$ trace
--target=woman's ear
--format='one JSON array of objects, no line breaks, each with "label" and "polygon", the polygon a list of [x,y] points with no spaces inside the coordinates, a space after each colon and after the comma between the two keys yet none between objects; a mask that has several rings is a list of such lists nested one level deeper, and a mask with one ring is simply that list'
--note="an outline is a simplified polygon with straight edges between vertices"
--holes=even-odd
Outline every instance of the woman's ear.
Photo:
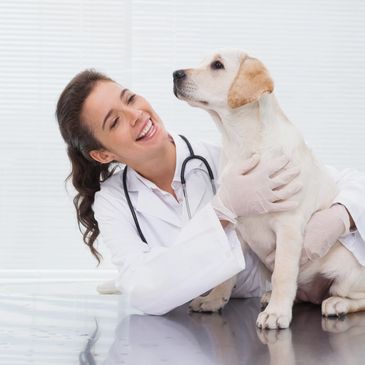
[{"label": "woman's ear", "polygon": [[99,150],[92,150],[89,152],[89,156],[96,161],[100,162],[101,163],[109,163],[115,160],[115,155],[107,151]]},{"label": "woman's ear", "polygon": [[245,57],[241,62],[239,70],[228,92],[228,103],[231,108],[236,108],[252,102],[258,100],[263,93],[267,92],[271,93],[274,88],[273,80],[271,78],[268,71],[262,63],[258,59],[247,57]]}]

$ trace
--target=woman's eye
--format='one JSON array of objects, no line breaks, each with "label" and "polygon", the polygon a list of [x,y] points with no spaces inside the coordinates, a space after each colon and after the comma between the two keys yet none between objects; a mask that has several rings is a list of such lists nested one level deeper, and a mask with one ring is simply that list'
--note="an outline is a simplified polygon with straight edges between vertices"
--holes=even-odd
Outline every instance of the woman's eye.
[{"label": "woman's eye", "polygon": [[110,128],[111,129],[112,129],[117,125],[119,118],[118,116],[113,122]]},{"label": "woman's eye", "polygon": [[218,69],[224,69],[224,65],[219,61],[215,61],[211,63],[211,68],[215,70]]},{"label": "woman's eye", "polygon": [[133,101],[136,96],[136,94],[134,94],[128,99],[127,104],[128,104]]}]

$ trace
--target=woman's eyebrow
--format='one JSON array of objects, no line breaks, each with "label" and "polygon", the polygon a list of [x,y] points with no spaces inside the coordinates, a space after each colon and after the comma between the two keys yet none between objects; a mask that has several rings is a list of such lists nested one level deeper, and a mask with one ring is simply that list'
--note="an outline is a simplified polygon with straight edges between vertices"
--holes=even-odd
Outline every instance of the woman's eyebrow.
[{"label": "woman's eyebrow", "polygon": [[[105,124],[107,120],[110,116],[113,110],[112,108],[111,110],[109,110],[104,119],[102,124],[102,128],[104,131]],[[122,101],[124,94],[128,91],[130,91],[128,90],[130,89],[126,88],[122,90],[120,94],[120,98]]]},{"label": "woman's eyebrow", "polygon": [[126,88],[122,90],[120,95],[120,99],[122,100],[124,95],[127,91],[130,91],[128,90],[130,89]]}]

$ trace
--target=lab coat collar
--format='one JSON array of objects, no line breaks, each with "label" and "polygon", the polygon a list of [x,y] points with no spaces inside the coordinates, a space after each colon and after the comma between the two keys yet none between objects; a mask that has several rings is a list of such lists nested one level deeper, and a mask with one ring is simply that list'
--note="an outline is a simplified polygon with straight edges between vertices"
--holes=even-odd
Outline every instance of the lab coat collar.
[{"label": "lab coat collar", "polygon": [[[155,216],[173,225],[181,227],[183,222],[178,212],[174,212],[166,205],[161,203],[159,196],[150,190],[159,190],[162,194],[169,193],[163,191],[152,182],[141,175],[130,167],[128,167],[127,185],[131,200],[135,210],[145,214]],[[169,132],[176,146],[176,165],[173,182],[181,183],[180,176],[181,166],[184,159],[190,155],[189,150],[186,144],[179,135],[173,132]],[[202,198],[204,190],[198,189],[191,189],[191,192],[189,189],[189,201],[190,205],[193,209],[198,206]],[[185,173],[185,179],[195,169],[199,168],[203,164],[201,160],[195,159],[190,161],[186,166]],[[200,148],[195,148],[193,145],[194,153],[199,154]]]},{"label": "lab coat collar", "polygon": [[[177,133],[173,132],[169,132],[169,134],[173,140],[176,147],[176,165],[173,180],[173,182],[177,182],[181,183],[181,179],[180,177],[182,164],[185,159],[190,156],[189,150],[185,142]],[[154,183],[144,177],[134,170],[128,166],[128,192],[139,192],[139,185],[138,181],[142,182],[144,185],[150,189],[159,189]],[[188,162],[185,169],[185,178],[195,169],[200,168],[203,163],[200,159],[193,159]],[[202,155],[203,153],[200,146],[193,145],[189,138],[188,138],[196,155]]]}]

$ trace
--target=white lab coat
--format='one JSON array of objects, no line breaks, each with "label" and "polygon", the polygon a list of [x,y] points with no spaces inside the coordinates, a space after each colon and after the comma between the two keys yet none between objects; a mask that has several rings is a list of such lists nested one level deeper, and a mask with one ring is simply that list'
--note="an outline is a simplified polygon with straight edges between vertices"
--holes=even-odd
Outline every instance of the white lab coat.
[{"label": "white lab coat", "polygon": [[[143,233],[149,245],[147,245],[140,239],[124,194],[121,170],[101,184],[101,189],[96,193],[93,208],[100,231],[101,240],[110,250],[112,261],[118,269],[118,276],[114,285],[128,298],[130,305],[145,313],[158,315],[164,314],[206,292],[234,275],[239,274],[237,284],[232,293],[232,297],[246,297],[259,296],[269,289],[270,285],[262,274],[261,265],[253,251],[242,252],[236,233],[231,224],[224,230],[210,202],[213,195],[209,177],[201,160],[192,160],[187,164],[185,175],[190,209],[193,217],[189,220],[180,182],[180,171],[183,160],[189,156],[189,151],[184,141],[176,134],[170,132],[176,146],[176,168],[172,184],[179,202],[170,194],[158,188],[155,184],[144,178],[131,168],[128,169],[128,191]],[[365,175],[353,170],[347,171],[340,174],[334,168],[332,171],[342,190],[337,201],[342,203],[349,209],[359,229],[348,236],[348,245],[355,251],[359,248],[361,263],[365,265],[365,243],[361,237],[365,237]],[[218,174],[220,147],[207,142],[197,141],[189,137],[195,153],[207,159],[216,178]]]}]

